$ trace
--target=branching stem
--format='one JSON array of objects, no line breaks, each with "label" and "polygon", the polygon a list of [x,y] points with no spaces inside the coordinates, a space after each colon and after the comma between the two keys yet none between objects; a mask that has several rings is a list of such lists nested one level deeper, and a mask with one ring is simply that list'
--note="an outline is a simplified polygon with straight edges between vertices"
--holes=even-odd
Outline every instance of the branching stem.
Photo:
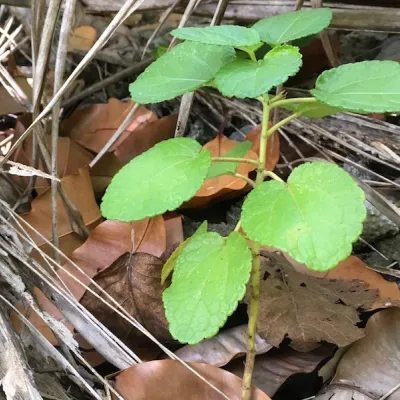
[{"label": "branching stem", "polygon": [[269,177],[280,182],[285,183],[285,181],[283,180],[277,175],[273,172],[271,171],[263,171],[264,178],[265,177]]},{"label": "branching stem", "polygon": [[212,161],[215,162],[236,162],[253,164],[258,166],[259,164],[257,160],[241,158],[225,157],[212,157]]},{"label": "branching stem", "polygon": [[300,112],[296,112],[285,118],[280,121],[273,126],[268,130],[267,135],[268,136],[272,135],[273,133],[288,123],[294,119],[295,119],[301,116],[302,115]]},{"label": "branching stem", "polygon": [[270,105],[270,108],[281,107],[287,105],[293,104],[312,103],[317,102],[317,99],[313,97],[308,97],[306,98],[295,98],[285,99],[277,101]]},{"label": "branching stem", "polygon": [[237,173],[235,173],[234,176],[244,180],[245,181],[254,188],[255,188],[256,185],[254,181],[251,179],[241,174]]}]

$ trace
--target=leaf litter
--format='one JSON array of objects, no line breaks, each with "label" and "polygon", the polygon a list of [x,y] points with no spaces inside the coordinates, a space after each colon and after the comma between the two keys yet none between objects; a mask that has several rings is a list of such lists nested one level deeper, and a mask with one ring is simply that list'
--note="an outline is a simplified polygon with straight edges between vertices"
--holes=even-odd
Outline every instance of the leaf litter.
[{"label": "leaf litter", "polygon": [[[58,205],[59,233],[62,249],[104,289],[159,338],[174,347],[176,343],[169,337],[160,297],[160,272],[169,252],[183,241],[180,217],[172,214],[131,224],[124,224],[113,221],[102,222],[96,200],[108,185],[113,175],[127,162],[160,141],[173,137],[177,118],[174,114],[159,118],[143,106],[137,117],[99,163],[90,172],[87,165],[117,130],[134,103],[110,99],[107,104],[98,104],[79,109],[66,121],[62,122],[62,135],[59,139],[58,170],[64,188],[78,206],[91,233],[87,242],[73,234],[61,203]],[[393,377],[388,371],[387,361],[396,345],[395,341],[397,309],[379,310],[400,305],[399,291],[396,283],[387,281],[356,257],[350,257],[328,273],[316,274],[303,270],[289,259],[291,266],[280,261],[265,267],[266,277],[264,282],[272,299],[281,304],[268,312],[279,314],[278,322],[272,325],[266,317],[262,331],[271,344],[259,336],[260,354],[273,346],[280,347],[257,357],[255,384],[272,397],[283,382],[294,373],[307,373],[317,368],[322,358],[329,357],[328,353],[317,356],[321,340],[343,345],[365,335],[353,345],[345,356],[331,387],[326,388],[327,394],[334,392],[333,400],[342,395],[336,386],[349,381],[356,387],[352,392],[344,390],[344,396],[350,396],[370,384],[368,391],[373,397],[382,396],[397,384],[398,369],[396,363],[390,364]],[[154,361],[127,369],[117,377],[117,386],[126,393],[127,400],[137,388],[140,395],[158,397],[162,391],[151,391],[167,384],[168,398],[178,398],[182,394],[179,385],[183,385],[188,396],[206,393],[204,398],[214,398],[216,393],[197,388],[200,382],[180,364],[174,362]],[[221,332],[213,338],[194,346],[185,346],[175,353],[188,361],[199,361],[218,366],[225,365],[232,370],[243,363],[243,359],[231,360],[244,355],[246,327],[239,326]],[[150,342],[140,341],[131,326],[59,269],[57,273],[72,292],[95,316],[127,343],[146,361],[154,359],[159,354],[157,346],[147,346]],[[23,217],[49,240],[51,236],[51,220],[49,182],[41,177],[36,181],[35,191],[40,195],[32,201],[32,210]],[[187,205],[189,209],[206,206],[245,194],[248,190],[245,182],[230,176],[230,181],[216,185],[217,190],[210,195],[202,196],[200,190],[195,203]],[[215,380],[217,386],[228,383],[233,398],[240,393],[240,380],[208,365],[203,366],[202,373]],[[279,137],[276,133],[269,143],[267,151],[268,168],[273,171],[280,155]],[[95,366],[104,361],[79,335],[75,334],[87,359]],[[226,137],[219,136],[209,147],[217,149],[217,157],[226,153]],[[365,333],[360,327],[360,311],[380,311],[369,319]],[[259,125],[246,137],[254,144],[249,152],[257,153],[260,130]],[[50,313],[63,318],[57,309],[36,289],[36,293]],[[27,139],[20,162],[31,166],[31,145]],[[322,327],[331,322],[326,319],[333,319],[339,333],[330,339]],[[89,280],[67,263],[65,267],[93,290]],[[80,26],[89,40],[82,47],[90,48],[94,31],[88,26]],[[43,333],[57,342],[45,323],[34,320]],[[318,322],[309,331],[302,327],[310,314]],[[31,235],[46,253],[51,254],[46,242],[33,234]],[[292,306],[286,316],[282,313],[284,305],[298,304],[300,312],[295,314]],[[291,341],[291,346],[299,350],[315,349],[306,353],[286,348],[282,340]],[[241,164],[244,177],[252,175],[249,163],[244,170]],[[325,306],[318,309],[310,306],[314,300]],[[177,387],[170,383],[171,375],[176,377]],[[269,398],[257,391],[255,398]],[[374,372],[376,358],[381,367]],[[134,254],[129,255],[134,237]],[[317,399],[331,398],[321,394]],[[347,326],[342,320],[348,317]],[[74,35],[81,35],[79,28]],[[389,398],[397,399],[396,393]],[[39,161],[39,170],[44,168]]]}]

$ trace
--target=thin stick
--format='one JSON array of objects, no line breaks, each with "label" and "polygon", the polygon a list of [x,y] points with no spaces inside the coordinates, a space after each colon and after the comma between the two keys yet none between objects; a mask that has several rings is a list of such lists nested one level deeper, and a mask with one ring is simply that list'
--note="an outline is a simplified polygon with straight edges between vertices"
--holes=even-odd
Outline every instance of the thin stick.
[{"label": "thin stick", "polygon": [[62,107],[69,107],[73,105],[83,99],[103,89],[112,83],[119,81],[131,75],[134,75],[141,72],[149,65],[155,60],[152,57],[147,59],[125,69],[86,88],[77,94],[66,100],[62,102]]},{"label": "thin stick", "polygon": [[105,145],[91,162],[88,167],[93,168],[94,166],[101,158],[113,145],[119,138],[132,122],[137,112],[141,106],[140,104],[135,104],[129,112],[124,120],[120,126],[117,130]]},{"label": "thin stick", "polygon": [[164,11],[160,18],[159,23],[159,24],[153,32],[149,39],[148,40],[144,48],[141,58],[142,61],[144,57],[148,49],[148,48],[168,18],[176,7],[180,2],[182,0],[175,0],[173,4],[168,8]]},{"label": "thin stick", "polygon": [[[76,0],[66,0],[60,32],[56,59],[54,83],[54,96],[60,88],[61,88],[66,64],[68,44],[76,4]],[[51,153],[51,175],[56,178],[58,173],[57,170],[58,146],[60,113],[61,109],[61,98],[54,106],[52,113],[52,120],[51,143],[52,148]],[[57,199],[58,183],[56,180],[52,180],[51,185],[52,228],[52,238],[54,246],[59,249],[58,221]],[[59,263],[61,260],[58,252],[54,251],[54,259]]]},{"label": "thin stick", "polygon": [[83,70],[93,58],[97,52],[99,50],[107,43],[110,38],[127,17],[141,5],[145,0],[127,0],[103,33],[64,83],[60,89],[40,114],[17,140],[5,157],[0,163],[0,167],[4,166],[4,161],[8,160],[33,129],[42,119],[48,115],[54,106],[60,99],[65,92],[77,78]]}]

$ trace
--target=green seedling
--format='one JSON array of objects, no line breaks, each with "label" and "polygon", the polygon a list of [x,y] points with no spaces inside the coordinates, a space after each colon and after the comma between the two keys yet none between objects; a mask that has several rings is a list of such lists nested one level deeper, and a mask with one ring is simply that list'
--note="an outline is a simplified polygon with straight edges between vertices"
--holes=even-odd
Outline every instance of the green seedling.
[{"label": "green seedling", "polygon": [[[177,29],[171,34],[185,41],[163,55],[145,70],[130,87],[132,99],[139,104],[162,102],[206,86],[215,87],[225,96],[258,99],[264,108],[258,160],[244,159],[248,144],[239,144],[226,155],[214,158],[194,140],[189,138],[176,138],[164,141],[134,159],[115,175],[100,205],[105,218],[123,221],[139,220],[176,209],[184,202],[193,197],[206,179],[223,174],[234,174],[240,162],[257,164],[257,174],[253,187],[244,203],[239,226],[226,238],[207,230],[206,224],[175,251],[163,271],[163,281],[172,272],[172,282],[162,295],[171,333],[180,342],[193,344],[215,335],[234,311],[244,295],[248,282],[251,295],[249,310],[248,347],[243,386],[243,399],[249,399],[255,352],[255,339],[259,302],[260,263],[259,252],[261,246],[271,246],[286,252],[297,261],[316,271],[328,271],[351,254],[352,244],[360,236],[366,214],[363,192],[346,172],[335,164],[320,162],[307,163],[295,168],[286,183],[266,168],[267,138],[290,121],[300,116],[319,118],[344,110],[362,113],[400,111],[400,64],[390,61],[369,61],[343,65],[322,73],[309,97],[285,99],[283,95],[274,96],[267,93],[297,73],[303,62],[298,48],[288,43],[319,33],[329,25],[332,15],[328,8],[277,15],[260,21],[251,28],[228,26]],[[293,112],[290,116],[269,127],[270,110],[280,106]],[[257,59],[255,53],[266,42],[272,49],[261,59]],[[236,57],[238,51],[248,53],[248,58]],[[240,233],[240,225],[245,235]]]}]

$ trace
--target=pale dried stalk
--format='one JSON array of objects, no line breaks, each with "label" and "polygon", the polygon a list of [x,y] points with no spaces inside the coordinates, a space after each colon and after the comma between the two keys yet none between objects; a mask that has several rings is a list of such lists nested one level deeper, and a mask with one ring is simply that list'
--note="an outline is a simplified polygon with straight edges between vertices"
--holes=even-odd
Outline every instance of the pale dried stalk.
[{"label": "pale dried stalk", "polygon": [[[56,58],[54,85],[54,96],[62,85],[66,63],[68,47],[68,43],[76,4],[76,0],[67,0],[65,3],[62,22],[60,31],[59,40]],[[52,113],[51,149],[51,173],[53,177],[57,177],[58,140],[59,136],[59,126],[62,97],[60,99],[54,106]],[[53,243],[56,248],[59,248],[58,222],[57,195],[58,187],[59,183],[54,179],[51,183],[51,196],[52,218],[52,235]],[[58,252],[54,252],[54,257],[57,262],[61,261],[60,257]]]},{"label": "pale dried stalk", "polygon": [[[15,151],[23,141],[33,130],[42,119],[48,115],[54,106],[60,99],[65,92],[94,57],[97,52],[107,43],[110,38],[129,15],[137,9],[145,0],[127,0],[126,2],[116,15],[100,37],[71,74],[64,83],[60,89],[49,103],[39,115],[26,130],[14,144],[6,156],[6,160],[10,158]],[[5,160],[0,163],[0,167],[3,165]]]},{"label": "pale dried stalk", "polygon": [[[104,304],[137,329],[151,340],[163,350],[169,357],[178,361],[181,363],[193,373],[216,391],[225,399],[230,400],[227,396],[217,388],[209,382],[190,366],[163,345],[133,317],[111,296],[90,277],[73,261],[60,251],[60,255],[75,268],[81,273],[86,276],[99,293],[84,284],[61,265],[57,265],[73,279]],[[12,218],[17,222],[19,226],[19,221],[26,225],[47,243],[50,247],[55,248],[43,235],[30,225],[17,214],[10,210],[6,203],[2,202],[11,213]],[[24,237],[36,250],[40,252],[42,256],[52,260],[46,254],[42,252],[38,246],[28,237]],[[34,273],[38,274],[35,268],[31,268],[28,266]],[[17,231],[18,235],[22,236],[20,231]],[[1,216],[0,214],[0,219],[5,220]]]}]

